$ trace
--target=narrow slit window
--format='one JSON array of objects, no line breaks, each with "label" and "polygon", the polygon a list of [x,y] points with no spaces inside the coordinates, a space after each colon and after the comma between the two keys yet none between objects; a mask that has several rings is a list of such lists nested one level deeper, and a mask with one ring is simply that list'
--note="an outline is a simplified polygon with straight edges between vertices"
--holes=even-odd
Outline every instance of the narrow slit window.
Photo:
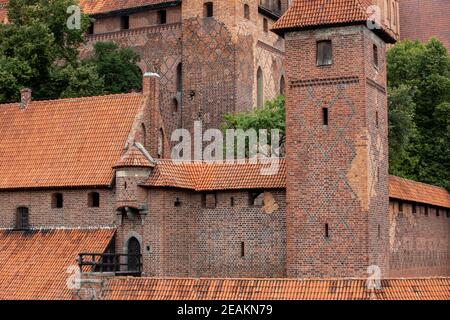
[{"label": "narrow slit window", "polygon": [[377,236],[379,240],[381,237],[381,227],[379,223],[378,225]]},{"label": "narrow slit window", "polygon": [[245,255],[245,243],[243,242],[241,242],[241,257],[244,257]]},{"label": "narrow slit window", "polygon": [[373,47],[373,62],[375,67],[378,68],[379,64],[379,60],[378,49],[377,45],[374,44]]},{"label": "narrow slit window", "polygon": [[233,207],[235,206],[235,201],[234,197],[231,197],[230,200],[230,206]]},{"label": "narrow slit window", "polygon": [[268,32],[269,28],[268,23],[268,21],[265,17],[263,20],[263,30],[264,32]]},{"label": "narrow slit window", "polygon": [[89,25],[87,33],[90,35],[93,35],[94,33],[94,24],[92,21]]},{"label": "narrow slit window", "polygon": [[325,237],[328,238],[329,238],[329,225],[327,222],[325,225]]},{"label": "narrow slit window", "polygon": [[317,42],[317,64],[318,66],[322,66],[331,65],[332,63],[332,44],[331,40],[324,40],[326,41],[321,41]]},{"label": "narrow slit window", "polygon": [[244,18],[249,20],[250,18],[250,8],[248,4],[244,4]]},{"label": "narrow slit window", "polygon": [[417,213],[417,207],[416,203],[413,203],[412,206],[412,213]]},{"label": "narrow slit window", "polygon": [[398,209],[401,214],[403,211],[403,203],[401,200],[398,204],[398,208],[400,209]]},{"label": "narrow slit window", "polygon": [[162,10],[158,11],[158,23],[161,24],[166,24],[167,22],[167,11],[165,10]]},{"label": "narrow slit window", "polygon": [[129,16],[121,16],[121,30],[128,30],[129,28]]},{"label": "narrow slit window", "polygon": [[204,16],[207,17],[213,17],[214,13],[213,3],[212,2],[208,2],[204,4]]},{"label": "narrow slit window", "polygon": [[329,113],[328,108],[322,108],[322,115],[323,121],[323,125],[328,126],[329,122]]},{"label": "narrow slit window", "polygon": [[440,215],[440,209],[436,207],[435,212],[436,210],[436,217],[439,217]]},{"label": "narrow slit window", "polygon": [[428,216],[428,206],[425,206],[425,211],[424,212],[425,216]]},{"label": "narrow slit window", "polygon": [[378,128],[379,126],[379,115],[378,111],[376,111],[375,116],[376,127]]}]

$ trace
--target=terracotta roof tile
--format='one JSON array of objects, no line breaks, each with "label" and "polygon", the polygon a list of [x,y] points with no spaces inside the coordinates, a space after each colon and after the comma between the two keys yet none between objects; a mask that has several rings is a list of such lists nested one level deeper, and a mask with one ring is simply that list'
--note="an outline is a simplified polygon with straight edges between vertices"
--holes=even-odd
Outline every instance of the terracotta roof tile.
[{"label": "terracotta roof tile", "polygon": [[148,186],[167,187],[173,187],[191,189],[198,191],[214,190],[272,188],[275,189],[285,187],[285,177],[286,171],[284,159],[279,159],[279,170],[272,175],[262,174],[264,168],[269,168],[271,164],[256,163],[258,164],[246,163],[198,163],[174,162],[170,160],[166,160],[158,161],[154,171],[144,185]]},{"label": "terracotta roof tile", "polygon": [[279,29],[302,28],[313,26],[326,25],[330,25],[340,23],[359,22],[367,20],[368,16],[364,7],[360,0],[295,0],[291,7],[287,11],[275,24],[273,28],[275,30]]},{"label": "terracotta roof tile", "polygon": [[117,0],[113,1],[109,0],[80,0],[79,2],[82,7],[84,12],[90,14],[95,14],[111,12],[126,9],[147,6],[155,5],[164,3],[173,2],[170,0]]},{"label": "terracotta roof tile", "polygon": [[[144,185],[150,187],[171,187],[196,190],[197,191],[220,190],[255,189],[284,189],[286,184],[285,180],[286,176],[286,165],[284,159],[279,159],[279,170],[273,175],[265,175],[261,174],[261,169],[270,166],[267,164],[251,164],[247,163],[243,164],[209,163],[179,163],[168,160],[164,160],[158,161],[155,168]],[[430,204],[450,208],[450,194],[446,189],[401,178],[390,175],[389,181],[390,197],[405,200]]]},{"label": "terracotta roof tile", "polygon": [[309,300],[369,300],[373,299],[382,300],[450,300],[450,278],[397,279],[382,280],[382,289],[372,290],[367,289],[367,279],[313,279],[309,280],[295,279],[192,279],[172,278],[166,279],[117,277],[109,280],[103,293],[105,299],[110,300],[298,300],[302,299]]},{"label": "terracotta roof tile", "polygon": [[66,281],[71,274],[67,272],[69,266],[77,266],[78,254],[84,252],[104,252],[115,233],[115,229],[55,229],[51,230],[38,230],[22,231],[0,230],[0,299],[16,300],[41,299],[71,299],[72,292],[67,286]]},{"label": "terracotta roof tile", "polygon": [[10,189],[44,187],[58,187],[107,186],[111,184],[113,176],[112,166],[117,162],[120,157],[133,122],[137,113],[143,102],[143,95],[136,93],[49,101],[34,101],[24,110],[20,110],[18,103],[12,104],[0,105],[0,189]]},{"label": "terracotta roof tile", "polygon": [[114,166],[114,168],[133,167],[148,167],[146,168],[154,167],[154,163],[152,163],[150,159],[135,145],[130,146],[121,158]]},{"label": "terracotta roof tile", "polygon": [[450,194],[446,189],[427,184],[422,183],[398,177],[391,176],[389,182],[389,191],[390,197],[402,200],[418,202],[430,204],[438,206],[450,208]]},{"label": "terracotta roof tile", "polygon": [[[341,25],[359,23],[365,23],[370,16],[367,12],[368,5],[376,4],[379,0],[295,0],[292,5],[274,25],[272,30],[279,33],[289,30],[299,30],[314,27],[333,25]],[[381,32],[387,35],[388,42],[395,42],[395,35],[386,27],[382,26]]]}]

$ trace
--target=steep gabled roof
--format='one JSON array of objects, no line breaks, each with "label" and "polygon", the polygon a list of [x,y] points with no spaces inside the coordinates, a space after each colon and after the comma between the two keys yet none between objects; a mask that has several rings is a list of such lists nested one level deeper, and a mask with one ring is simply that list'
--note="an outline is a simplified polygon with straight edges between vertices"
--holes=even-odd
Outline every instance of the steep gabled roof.
[{"label": "steep gabled roof", "polygon": [[[281,34],[288,31],[302,30],[316,27],[327,26],[349,25],[354,24],[365,24],[370,17],[370,13],[367,13],[367,8],[376,2],[376,0],[295,0],[291,6],[275,24],[271,29],[275,32]],[[393,34],[383,27],[380,33],[385,36],[387,41],[391,42],[395,42]]]},{"label": "steep gabled roof", "polygon": [[126,94],[46,101],[32,101],[25,110],[21,110],[18,103],[0,105],[0,189],[66,187],[110,186],[113,178],[113,166],[120,158],[136,115],[143,104],[145,99],[141,93]]},{"label": "steep gabled roof", "polygon": [[69,277],[74,275],[78,267],[77,262],[78,254],[85,252],[101,253],[105,252],[115,233],[115,229],[51,229],[47,230],[36,230],[22,231],[0,230],[0,300],[32,300],[37,299],[41,300],[54,299],[71,299],[73,293],[67,284]]},{"label": "steep gabled roof", "polygon": [[118,277],[109,279],[102,293],[105,300],[450,300],[450,278],[393,279],[381,280],[381,289],[367,289],[367,279],[218,279],[209,279],[177,278],[168,279]]},{"label": "steep gabled roof", "polygon": [[129,167],[146,168],[150,168],[155,166],[155,162],[144,148],[140,144],[135,143],[129,147],[121,158],[114,166],[115,169]]}]

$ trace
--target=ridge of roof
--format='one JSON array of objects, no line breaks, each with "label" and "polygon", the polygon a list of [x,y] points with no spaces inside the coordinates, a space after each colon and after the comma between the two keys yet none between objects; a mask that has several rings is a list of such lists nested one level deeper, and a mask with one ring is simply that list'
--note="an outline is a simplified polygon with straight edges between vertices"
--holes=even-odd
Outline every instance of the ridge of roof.
[{"label": "ridge of roof", "polygon": [[141,168],[145,167],[149,168],[155,166],[155,162],[150,155],[141,144],[135,142],[130,146],[127,149],[120,159],[113,167],[115,169],[127,167],[141,167]]}]

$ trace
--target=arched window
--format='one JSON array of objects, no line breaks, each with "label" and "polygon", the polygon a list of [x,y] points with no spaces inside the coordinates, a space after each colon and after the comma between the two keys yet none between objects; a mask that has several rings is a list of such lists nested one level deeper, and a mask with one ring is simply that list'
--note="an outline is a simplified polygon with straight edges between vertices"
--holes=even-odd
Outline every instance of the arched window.
[{"label": "arched window", "polygon": [[159,131],[158,142],[158,147],[157,154],[158,158],[162,158],[164,155],[164,133],[162,128],[161,127]]},{"label": "arched window", "polygon": [[284,76],[281,76],[280,81],[280,95],[285,95],[285,80]]},{"label": "arched window", "polygon": [[141,246],[139,242],[135,237],[131,237],[128,241],[127,248],[128,259],[127,263],[128,267],[128,271],[141,271]]},{"label": "arched window", "polygon": [[244,18],[246,19],[250,19],[250,8],[248,4],[244,4]]},{"label": "arched window", "polygon": [[90,192],[88,195],[88,206],[92,208],[96,208],[100,207],[100,194],[97,192]]},{"label": "arched window", "polygon": [[213,17],[214,14],[213,9],[213,3],[211,2],[206,2],[204,5],[204,16],[207,17]]},{"label": "arched window", "polygon": [[182,63],[179,63],[177,67],[176,76],[176,91],[178,92],[182,92]]},{"label": "arched window", "polygon": [[141,140],[142,145],[146,148],[147,146],[146,128],[144,124],[142,122],[141,127],[141,138],[142,142]]},{"label": "arched window", "polygon": [[63,208],[63,194],[61,193],[56,193],[52,194],[52,199],[51,204],[52,208]]},{"label": "arched window", "polygon": [[262,107],[263,105],[264,99],[264,95],[263,91],[264,87],[263,82],[263,76],[262,69],[259,67],[257,71],[257,107]]},{"label": "arched window", "polygon": [[29,227],[29,209],[26,207],[18,207],[16,213],[16,221],[15,225],[16,229],[28,229]]},{"label": "arched window", "polygon": [[264,192],[260,191],[250,192],[249,203],[252,206],[257,206],[259,207],[264,206]]}]

